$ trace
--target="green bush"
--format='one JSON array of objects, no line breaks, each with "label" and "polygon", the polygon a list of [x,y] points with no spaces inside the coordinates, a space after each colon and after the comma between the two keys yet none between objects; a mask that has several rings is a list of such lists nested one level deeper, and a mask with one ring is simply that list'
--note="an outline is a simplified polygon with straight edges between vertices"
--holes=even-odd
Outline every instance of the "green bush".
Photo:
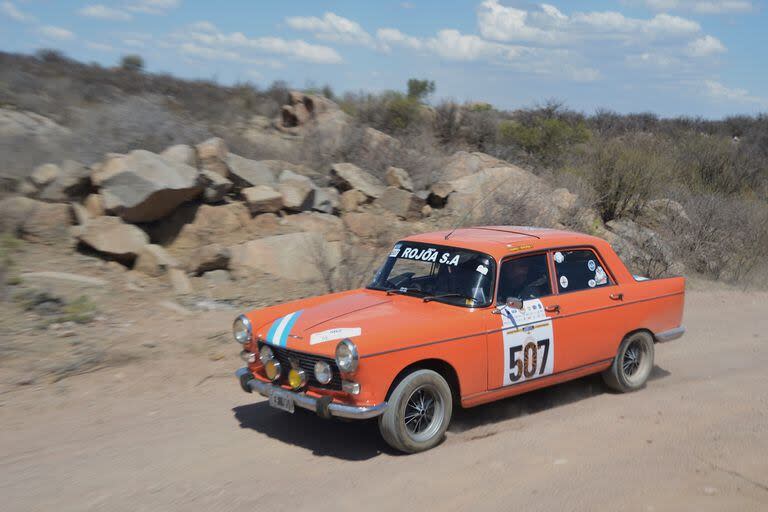
[{"label": "green bush", "polygon": [[122,57],[121,62],[121,69],[132,72],[139,72],[143,71],[144,67],[144,61],[142,57],[138,55],[127,55]]},{"label": "green bush", "polygon": [[530,155],[537,157],[544,162],[551,163],[557,161],[566,149],[576,144],[588,141],[591,137],[591,133],[584,122],[570,123],[562,119],[535,117],[532,122],[525,124],[515,120],[503,121],[499,124],[499,143],[518,146]]}]

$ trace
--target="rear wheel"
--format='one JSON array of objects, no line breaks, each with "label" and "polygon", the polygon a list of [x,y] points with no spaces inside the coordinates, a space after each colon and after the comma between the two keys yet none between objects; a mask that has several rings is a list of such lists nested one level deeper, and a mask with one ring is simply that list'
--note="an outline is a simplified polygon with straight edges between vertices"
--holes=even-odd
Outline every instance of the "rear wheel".
[{"label": "rear wheel", "polygon": [[624,392],[630,392],[642,388],[645,384],[652,370],[654,363],[654,344],[652,336],[646,332],[639,332],[626,337],[621,344],[610,368],[602,372],[603,379],[607,386],[617,391]]},{"label": "rear wheel", "polygon": [[408,453],[414,453],[430,449],[440,443],[443,439],[452,415],[452,394],[449,385],[441,375],[431,370],[420,369],[411,373],[398,383],[390,396],[389,405],[385,411],[379,418],[379,428],[384,440],[395,449]]}]

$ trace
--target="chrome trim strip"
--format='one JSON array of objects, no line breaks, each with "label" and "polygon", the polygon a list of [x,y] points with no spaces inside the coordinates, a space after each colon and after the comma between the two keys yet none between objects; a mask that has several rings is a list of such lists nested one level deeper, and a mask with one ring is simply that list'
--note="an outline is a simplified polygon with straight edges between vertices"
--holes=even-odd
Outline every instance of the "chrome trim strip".
[{"label": "chrome trim strip", "polygon": [[665,331],[654,334],[656,339],[659,343],[675,340],[681,338],[685,334],[686,330],[684,326],[680,326],[680,327]]},{"label": "chrome trim strip", "polygon": [[[389,404],[385,402],[371,406],[354,406],[332,402],[328,406],[328,411],[331,416],[342,418],[363,420],[373,418],[383,414]],[[257,392],[263,396],[268,398],[272,393],[273,389],[279,388],[282,391],[291,395],[295,405],[313,412],[317,412],[318,399],[308,395],[287,390],[275,385],[255,379],[252,379],[247,382],[247,386],[253,391]],[[249,373],[248,368],[240,368],[236,373],[238,378]]]}]

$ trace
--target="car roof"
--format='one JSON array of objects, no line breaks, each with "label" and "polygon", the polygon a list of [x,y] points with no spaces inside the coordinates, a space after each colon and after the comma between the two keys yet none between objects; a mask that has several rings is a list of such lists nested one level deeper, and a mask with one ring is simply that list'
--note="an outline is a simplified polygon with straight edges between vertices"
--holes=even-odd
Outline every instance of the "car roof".
[{"label": "car roof", "polygon": [[564,230],[536,227],[522,226],[476,226],[418,234],[407,237],[402,241],[408,241],[464,248],[487,253],[495,258],[500,259],[510,254],[521,251],[527,252],[548,249],[556,247],[579,246],[601,246],[607,242],[599,238],[581,233]]}]

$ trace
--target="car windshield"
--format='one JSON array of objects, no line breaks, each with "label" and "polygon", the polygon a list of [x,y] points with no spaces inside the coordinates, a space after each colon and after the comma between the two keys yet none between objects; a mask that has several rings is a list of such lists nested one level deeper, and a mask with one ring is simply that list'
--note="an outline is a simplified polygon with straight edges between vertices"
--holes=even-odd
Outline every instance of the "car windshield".
[{"label": "car windshield", "polygon": [[494,260],[486,254],[459,248],[413,242],[399,242],[392,249],[385,263],[377,272],[368,288],[419,297],[426,301],[433,300],[466,307],[482,307],[491,304],[495,266]]}]

